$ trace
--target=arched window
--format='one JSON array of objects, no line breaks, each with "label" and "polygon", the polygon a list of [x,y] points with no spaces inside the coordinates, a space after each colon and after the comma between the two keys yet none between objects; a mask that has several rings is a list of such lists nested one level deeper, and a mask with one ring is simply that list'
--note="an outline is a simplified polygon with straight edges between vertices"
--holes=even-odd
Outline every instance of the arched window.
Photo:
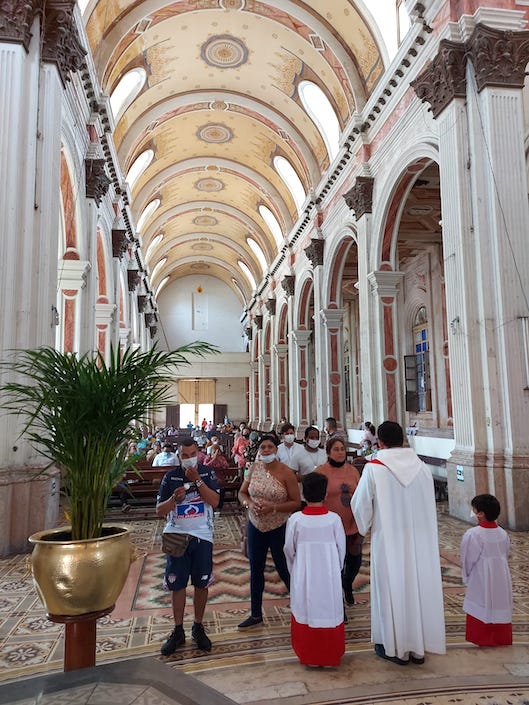
[{"label": "arched window", "polygon": [[431,411],[432,409],[429,351],[429,326],[426,308],[422,306],[418,310],[415,316],[412,330],[414,345],[414,354],[405,356],[406,406],[406,410],[417,413]]},{"label": "arched window", "polygon": [[130,168],[127,174],[126,179],[131,189],[132,189],[137,180],[146,169],[152,161],[154,157],[154,152],[151,148],[141,153],[133,163]]},{"label": "arched window", "polygon": [[167,257],[164,257],[156,264],[152,271],[150,276],[151,280],[152,281],[160,271],[167,261]]},{"label": "arched window", "polygon": [[153,253],[155,249],[160,243],[163,239],[165,234],[161,233],[156,236],[149,245],[147,249],[145,254],[145,258],[146,262],[149,260]]},{"label": "arched window", "polygon": [[264,205],[260,205],[258,209],[261,216],[267,225],[275,239],[278,248],[282,247],[283,241],[283,233],[280,225],[278,221],[270,209]]},{"label": "arched window", "polygon": [[300,214],[306,198],[306,194],[302,183],[298,175],[288,160],[281,156],[276,156],[273,161],[274,167],[286,185],[292,195],[298,211],[298,214]]},{"label": "arched window", "polygon": [[256,256],[261,266],[263,274],[265,273],[268,267],[266,259],[262,249],[257,242],[253,239],[248,237],[246,241],[249,246],[252,250]]},{"label": "arched window", "polygon": [[252,274],[250,270],[246,264],[240,260],[238,260],[238,265],[246,277],[250,284],[252,288],[254,291],[257,287],[255,279]]},{"label": "arched window", "polygon": [[143,226],[154,212],[160,205],[160,199],[154,199],[153,201],[149,202],[143,211],[138,220],[137,225],[137,231],[142,233]]},{"label": "arched window", "polygon": [[110,101],[113,114],[116,122],[138,95],[146,82],[147,76],[145,69],[138,67],[129,71],[123,76],[110,96]]},{"label": "arched window", "polygon": [[164,278],[156,289],[155,298],[158,298],[158,296],[163,287],[166,285],[169,280],[169,275]]},{"label": "arched window", "polygon": [[331,162],[337,154],[339,150],[340,128],[338,120],[334,110],[330,102],[324,92],[315,84],[309,81],[301,81],[298,87],[298,90],[301,101],[306,111],[318,129],[325,143]]}]

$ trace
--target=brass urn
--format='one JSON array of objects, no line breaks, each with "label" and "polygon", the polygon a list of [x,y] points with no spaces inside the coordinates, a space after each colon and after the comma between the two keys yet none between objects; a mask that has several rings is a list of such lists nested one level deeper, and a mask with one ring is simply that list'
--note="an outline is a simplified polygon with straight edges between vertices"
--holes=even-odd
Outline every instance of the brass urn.
[{"label": "brass urn", "polygon": [[65,527],[37,532],[28,539],[34,546],[31,558],[31,566],[34,582],[40,598],[49,615],[75,616],[106,610],[114,605],[123,587],[129,571],[130,564],[135,558],[129,530],[126,526],[103,525],[103,534],[100,538],[72,541],[70,527]]}]

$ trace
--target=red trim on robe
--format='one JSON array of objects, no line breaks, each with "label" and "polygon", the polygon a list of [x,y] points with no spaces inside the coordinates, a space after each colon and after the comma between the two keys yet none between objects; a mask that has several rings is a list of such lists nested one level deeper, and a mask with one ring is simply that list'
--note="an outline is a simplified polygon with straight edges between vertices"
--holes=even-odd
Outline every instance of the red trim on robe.
[{"label": "red trim on robe", "polygon": [[479,522],[479,526],[483,528],[497,528],[497,523],[494,521],[490,521],[484,520],[486,521]]},{"label": "red trim on robe", "polygon": [[367,460],[368,463],[371,463],[381,465],[386,465],[383,463],[377,458],[375,458],[371,460]]},{"label": "red trim on robe", "polygon": [[302,511],[303,514],[308,515],[323,515],[328,513],[328,509],[326,507],[322,506],[306,506]]},{"label": "red trim on robe", "polygon": [[340,666],[341,658],[345,652],[345,631],[343,622],[334,628],[313,628],[298,622],[291,614],[291,639],[292,647],[301,664],[312,666]]},{"label": "red trim on robe", "polygon": [[467,613],[466,618],[466,640],[479,646],[497,646],[512,645],[512,623],[485,623]]}]

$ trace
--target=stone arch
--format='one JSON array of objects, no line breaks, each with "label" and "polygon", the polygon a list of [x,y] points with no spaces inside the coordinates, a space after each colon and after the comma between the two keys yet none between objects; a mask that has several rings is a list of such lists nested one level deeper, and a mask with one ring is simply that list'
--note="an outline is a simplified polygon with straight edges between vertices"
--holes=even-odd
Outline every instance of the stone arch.
[{"label": "stone arch", "polygon": [[342,289],[343,275],[347,259],[352,247],[356,245],[356,235],[351,227],[347,227],[333,242],[330,250],[326,256],[326,264],[323,299],[326,303],[326,308],[341,308],[343,304],[343,294]]},{"label": "stone arch", "polygon": [[305,277],[301,281],[298,289],[299,293],[295,300],[294,319],[294,327],[303,330],[307,330],[311,327],[310,322],[310,306],[313,295],[313,281],[311,273],[307,272]]}]

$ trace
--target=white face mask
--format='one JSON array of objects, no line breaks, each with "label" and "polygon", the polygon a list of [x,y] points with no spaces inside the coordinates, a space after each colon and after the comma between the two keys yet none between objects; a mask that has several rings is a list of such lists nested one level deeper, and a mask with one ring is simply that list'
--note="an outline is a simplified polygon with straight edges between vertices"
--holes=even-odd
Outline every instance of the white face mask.
[{"label": "white face mask", "polygon": [[195,468],[197,465],[197,458],[195,455],[194,457],[183,459],[181,460],[181,464],[184,469],[191,468]]},{"label": "white face mask", "polygon": [[320,443],[319,439],[308,439],[307,442],[307,444],[309,447],[314,449],[319,447]]},{"label": "white face mask", "polygon": [[478,517],[477,516],[474,512],[472,508],[470,511],[470,520],[474,522],[476,522],[478,521]]},{"label": "white face mask", "polygon": [[260,458],[262,462],[266,463],[270,463],[276,460],[276,455],[274,452],[273,454],[267,455],[261,455]]},{"label": "white face mask", "polygon": [[287,443],[293,443],[295,439],[295,435],[293,434],[288,434],[284,436],[284,441]]}]

